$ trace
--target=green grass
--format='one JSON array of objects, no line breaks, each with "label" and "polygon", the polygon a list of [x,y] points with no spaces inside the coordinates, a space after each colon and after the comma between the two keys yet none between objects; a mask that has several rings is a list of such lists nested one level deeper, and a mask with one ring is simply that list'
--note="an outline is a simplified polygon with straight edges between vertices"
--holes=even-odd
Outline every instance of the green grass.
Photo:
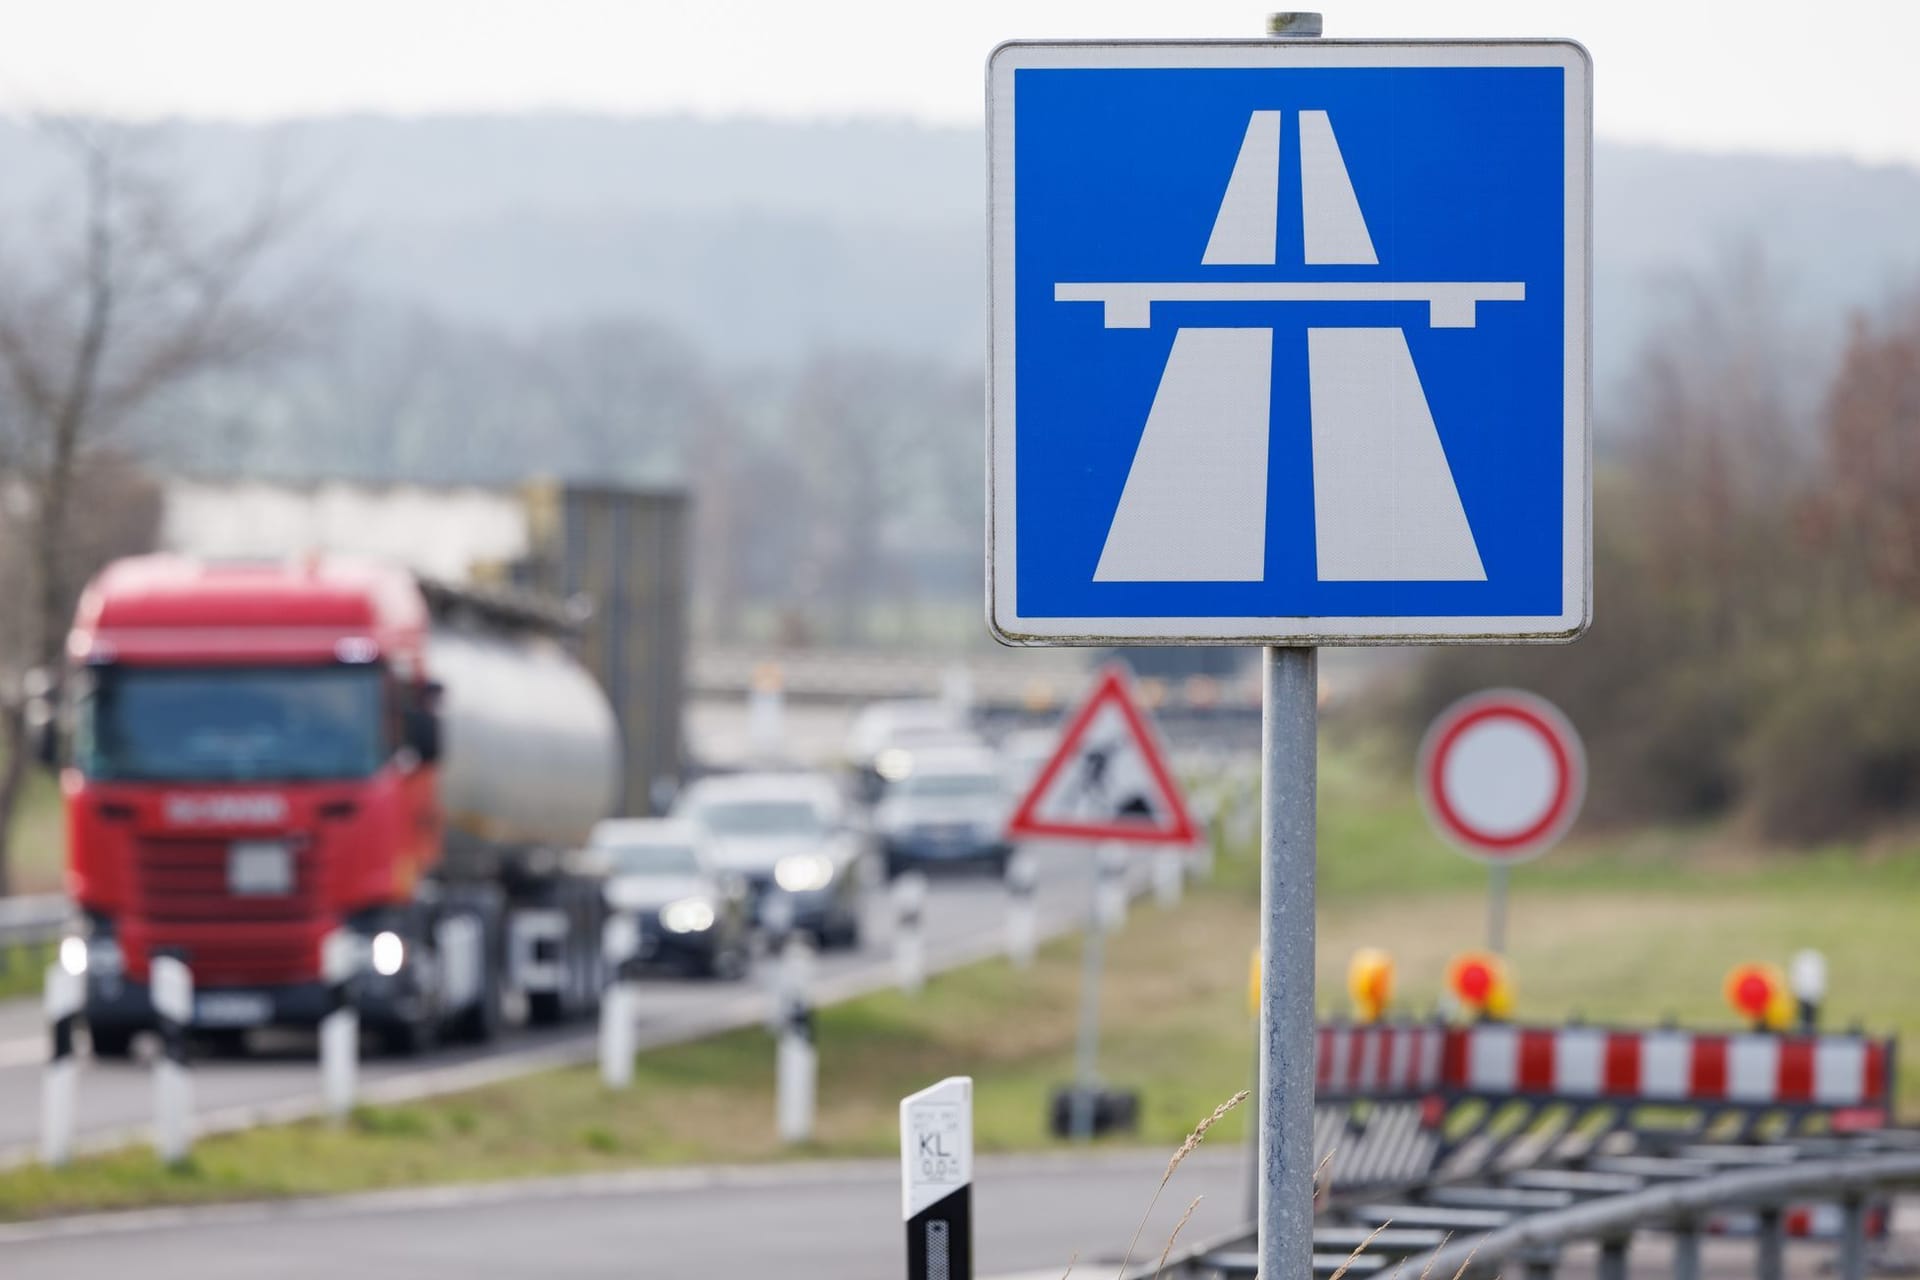
[{"label": "green grass", "polygon": [[54,892],[61,888],[64,851],[63,818],[57,780],[45,770],[35,767],[28,772],[15,822],[11,844],[11,868],[15,893],[26,894]]},{"label": "green grass", "polygon": [[[1079,950],[1073,939],[1050,945],[1027,974],[994,961],[934,979],[918,1000],[884,992],[820,1012],[821,1089],[818,1140],[798,1152],[781,1149],[772,1136],[772,1043],[762,1029],[748,1029],[642,1055],[632,1090],[609,1095],[591,1069],[557,1071],[434,1101],[364,1110],[339,1129],[315,1122],[207,1139],[184,1170],[167,1170],[138,1150],[82,1161],[59,1173],[30,1168],[0,1173],[0,1219],[106,1207],[273,1196],[681,1163],[894,1153],[897,1098],[949,1073],[975,1076],[977,1145],[983,1153],[1045,1147],[1048,1091],[1071,1075]],[[1910,975],[1920,856],[1913,848],[1797,855],[1748,853],[1725,831],[1672,831],[1578,841],[1514,872],[1510,940],[1520,1019],[1652,1022],[1668,1014],[1700,1026],[1732,1026],[1719,994],[1724,971],[1742,959],[1785,960],[1802,945],[1826,951],[1831,977],[1830,1019],[1920,1042],[1920,991]],[[1256,860],[1249,848],[1223,851],[1212,883],[1170,916],[1142,906],[1109,950],[1101,1060],[1109,1081],[1142,1090],[1142,1142],[1172,1146],[1202,1114],[1248,1082],[1252,1045],[1245,981],[1256,930]],[[1324,760],[1321,818],[1320,1000],[1329,1014],[1343,1008],[1346,958],[1361,945],[1385,946],[1397,958],[1402,1012],[1428,1012],[1438,998],[1446,958],[1484,939],[1484,871],[1432,837],[1399,774],[1364,748],[1344,748]],[[1910,1051],[1899,1083],[1905,1113],[1920,1111],[1920,1056]],[[1234,1114],[1208,1140],[1239,1141],[1247,1118]]]}]

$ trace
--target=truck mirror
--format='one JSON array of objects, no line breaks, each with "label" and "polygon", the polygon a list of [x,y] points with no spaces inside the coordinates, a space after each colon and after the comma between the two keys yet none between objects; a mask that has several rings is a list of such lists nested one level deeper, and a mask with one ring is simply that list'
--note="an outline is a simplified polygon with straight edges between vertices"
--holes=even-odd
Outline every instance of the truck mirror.
[{"label": "truck mirror", "polygon": [[442,750],[441,722],[435,712],[425,707],[416,706],[408,709],[405,715],[405,729],[406,745],[410,746],[423,764],[432,764],[440,758]]},{"label": "truck mirror", "polygon": [[57,721],[49,717],[34,726],[33,735],[34,754],[39,763],[48,770],[57,770],[60,762],[60,735]]}]

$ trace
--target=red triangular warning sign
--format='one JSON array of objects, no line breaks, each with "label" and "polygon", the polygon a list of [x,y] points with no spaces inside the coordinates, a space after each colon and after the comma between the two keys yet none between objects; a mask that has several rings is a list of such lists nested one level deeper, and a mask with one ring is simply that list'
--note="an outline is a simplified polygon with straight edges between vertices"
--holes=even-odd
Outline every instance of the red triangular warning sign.
[{"label": "red triangular warning sign", "polygon": [[1009,823],[1008,835],[1021,838],[1059,838],[1192,846],[1197,832],[1158,741],[1131,692],[1127,669],[1115,663],[1104,670],[1089,697],[1071,718],[1051,759],[1040,772]]}]

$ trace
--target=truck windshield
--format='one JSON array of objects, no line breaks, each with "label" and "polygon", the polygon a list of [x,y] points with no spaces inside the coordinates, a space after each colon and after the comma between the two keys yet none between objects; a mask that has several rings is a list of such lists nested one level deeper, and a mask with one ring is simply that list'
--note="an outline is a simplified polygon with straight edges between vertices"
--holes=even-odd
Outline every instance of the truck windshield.
[{"label": "truck windshield", "polygon": [[376,666],[298,668],[97,668],[79,702],[75,761],[86,776],[106,780],[207,781],[341,779],[372,774],[386,758],[382,674]]}]

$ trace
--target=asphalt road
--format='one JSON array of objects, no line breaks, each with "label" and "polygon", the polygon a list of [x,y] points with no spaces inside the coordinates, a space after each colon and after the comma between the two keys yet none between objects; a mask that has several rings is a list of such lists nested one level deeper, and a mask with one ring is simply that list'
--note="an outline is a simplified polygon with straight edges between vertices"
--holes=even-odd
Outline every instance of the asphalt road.
[{"label": "asphalt road", "polygon": [[[556,1274],[579,1280],[663,1277],[779,1277],[783,1280],[895,1280],[904,1272],[897,1165],[888,1160],[742,1168],[701,1168],[394,1192],[335,1199],[130,1213],[0,1227],[0,1271],[11,1280],[62,1280],[73,1276],[138,1275],[150,1280],[338,1280],[485,1280]],[[1155,1258],[1192,1200],[1201,1197],[1180,1240],[1217,1239],[1236,1228],[1244,1205],[1245,1166],[1235,1150],[1204,1149],[1184,1162],[1143,1227],[1142,1220],[1166,1164],[1161,1151],[984,1158],[976,1163],[976,1275],[1037,1280],[1073,1275],[1112,1276],[1135,1228],[1141,1227],[1136,1256]],[[1745,1280],[1754,1273],[1751,1241],[1708,1240],[1703,1251],[1703,1274],[1713,1280]],[[1650,1278],[1671,1275],[1671,1245],[1660,1235],[1644,1235],[1630,1253],[1630,1274]],[[1805,1280],[1832,1273],[1831,1243],[1794,1243],[1788,1250],[1788,1275]],[[1904,1261],[1920,1257],[1920,1208],[1909,1201],[1896,1211],[1891,1253]],[[1594,1249],[1580,1246],[1563,1256],[1562,1280],[1594,1276]]]},{"label": "asphalt road", "polygon": [[[905,1272],[897,1164],[890,1160],[792,1166],[666,1171],[206,1210],[162,1211],[0,1228],[0,1271],[11,1280],[127,1275],[149,1280],[339,1280],[480,1280],[562,1274],[571,1280],[774,1276],[784,1280],[896,1280]],[[1062,1275],[1075,1258],[1074,1275],[1112,1275],[1161,1178],[1168,1152],[1131,1152],[1092,1156],[983,1158],[976,1163],[975,1210],[978,1277]],[[1201,1151],[1182,1164],[1141,1233],[1139,1251],[1155,1258],[1193,1197],[1204,1196],[1184,1232],[1217,1236],[1231,1229],[1243,1208],[1244,1169],[1237,1151]]]},{"label": "asphalt road", "polygon": [[[191,1074],[201,1129],[227,1129],[288,1117],[316,1104],[319,1085],[313,1036],[280,1035],[266,1040],[244,1059],[197,1059]],[[590,1025],[509,1032],[492,1046],[441,1050],[416,1060],[368,1057],[362,1068],[363,1094],[369,1101],[387,1101],[481,1083],[524,1068],[579,1060],[593,1038]],[[758,976],[734,985],[662,977],[644,985],[638,1043],[644,1048],[760,1021],[766,1016],[767,995]],[[36,1001],[0,1003],[0,1165],[27,1157],[37,1141],[40,1077],[48,1043]],[[957,874],[933,877],[926,917],[928,962],[936,967],[969,959],[1000,944],[1007,896],[997,879]],[[78,1089],[81,1143],[96,1146],[143,1139],[152,1104],[149,1073],[143,1064],[83,1061]],[[840,998],[892,981],[890,932],[884,893],[869,894],[866,940],[860,951],[822,955],[815,990],[817,1000]],[[1042,852],[1038,899],[1042,930],[1068,929],[1083,919],[1089,895],[1087,857],[1078,849]]]}]

